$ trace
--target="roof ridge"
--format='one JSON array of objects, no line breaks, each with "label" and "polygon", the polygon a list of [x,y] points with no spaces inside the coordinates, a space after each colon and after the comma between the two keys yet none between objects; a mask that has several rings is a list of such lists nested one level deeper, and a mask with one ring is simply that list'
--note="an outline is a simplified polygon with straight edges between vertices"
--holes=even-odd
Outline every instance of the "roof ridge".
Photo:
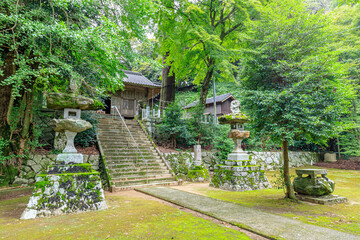
[{"label": "roof ridge", "polygon": [[125,73],[136,75],[143,76],[140,72],[135,72],[128,70],[121,70]]}]

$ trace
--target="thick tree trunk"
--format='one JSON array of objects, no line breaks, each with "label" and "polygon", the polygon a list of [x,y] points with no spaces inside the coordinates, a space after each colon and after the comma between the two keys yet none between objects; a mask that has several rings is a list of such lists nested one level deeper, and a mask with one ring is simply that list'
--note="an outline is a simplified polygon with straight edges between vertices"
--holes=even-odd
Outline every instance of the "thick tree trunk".
[{"label": "thick tree trunk", "polygon": [[[1,129],[7,128],[6,127],[7,117],[8,113],[8,109],[11,97],[11,86],[0,86],[0,133],[2,132]],[[4,65],[1,66],[1,71],[2,69],[4,75],[0,76],[0,83],[1,83],[7,78],[13,74],[15,73],[14,56],[14,52],[5,50],[3,54],[2,54],[4,58]]]},{"label": "thick tree trunk", "polygon": [[212,65],[208,69],[207,73],[202,84],[202,86],[200,94],[200,104],[201,106],[205,106],[208,92],[211,80],[212,80],[214,70]]},{"label": "thick tree trunk", "polygon": [[288,141],[286,140],[282,142],[282,148],[284,172],[283,174],[284,174],[285,192],[285,196],[286,198],[295,199],[295,195],[292,187],[289,170],[289,165],[288,146]]},{"label": "thick tree trunk", "polygon": [[[167,105],[175,100],[175,76],[174,72],[170,77],[171,66],[165,66],[162,71],[162,82],[160,100],[160,107],[161,109],[165,109]],[[165,55],[163,58],[163,63],[165,63],[166,57]]]}]

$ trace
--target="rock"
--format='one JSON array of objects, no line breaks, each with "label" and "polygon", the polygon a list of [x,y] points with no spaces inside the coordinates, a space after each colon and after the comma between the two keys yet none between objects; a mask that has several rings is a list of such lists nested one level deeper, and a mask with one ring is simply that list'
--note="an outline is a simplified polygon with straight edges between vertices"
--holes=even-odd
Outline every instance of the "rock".
[{"label": "rock", "polygon": [[28,184],[28,180],[26,179],[21,178],[17,177],[15,177],[15,179],[13,183],[11,184],[16,185],[27,185]]},{"label": "rock", "polygon": [[26,209],[22,214],[20,218],[21,219],[25,220],[28,219],[33,219],[35,218],[37,214],[37,210],[33,209]]},{"label": "rock", "polygon": [[43,155],[34,155],[33,160],[34,162],[38,164],[39,163],[42,161],[43,157]]},{"label": "rock", "polygon": [[42,170],[46,170],[44,169],[43,168],[40,164],[35,164],[37,165],[33,165],[32,167],[35,173],[38,173]]},{"label": "rock", "polygon": [[99,155],[89,155],[89,157],[88,162],[92,164],[100,162],[99,161]]},{"label": "rock", "polygon": [[93,99],[82,96],[77,95],[72,93],[72,94],[56,92],[51,92],[53,93],[48,93],[46,97],[47,101],[47,107],[51,109],[60,110],[64,109],[65,108],[74,108],[84,110],[97,110],[102,109],[104,108],[103,104],[97,101],[94,101]]},{"label": "rock", "polygon": [[50,123],[50,124],[56,132],[63,132],[66,130],[72,132],[78,133],[86,130],[92,128],[92,125],[88,122],[84,120],[71,118],[67,118],[69,119],[53,119]]}]

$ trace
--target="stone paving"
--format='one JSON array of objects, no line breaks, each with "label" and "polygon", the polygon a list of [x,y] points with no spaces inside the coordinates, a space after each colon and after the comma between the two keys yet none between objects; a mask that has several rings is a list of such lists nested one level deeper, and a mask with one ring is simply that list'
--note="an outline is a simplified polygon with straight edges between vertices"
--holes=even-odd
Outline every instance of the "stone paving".
[{"label": "stone paving", "polygon": [[226,222],[232,223],[246,229],[271,238],[276,239],[296,240],[300,239],[315,240],[360,240],[360,236],[358,236],[308,224],[288,218],[238,205],[233,203],[222,201],[199,195],[170,188],[162,187],[155,187],[151,188],[136,189],[145,193],[191,209],[211,216]]}]

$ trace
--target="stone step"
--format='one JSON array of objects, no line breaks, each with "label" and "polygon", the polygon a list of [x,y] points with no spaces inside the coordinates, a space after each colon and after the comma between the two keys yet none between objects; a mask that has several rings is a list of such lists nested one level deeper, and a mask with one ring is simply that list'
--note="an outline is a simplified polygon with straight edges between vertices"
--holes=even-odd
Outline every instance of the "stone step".
[{"label": "stone step", "polygon": [[[119,168],[111,168],[111,172],[110,169],[109,167],[109,172],[114,173],[122,173],[126,172],[141,171],[146,171],[146,167],[145,165],[140,167],[139,166],[135,166]],[[157,165],[155,166],[148,166],[148,171],[151,171],[156,170],[154,171],[163,170],[168,171],[168,169],[166,167]]]},{"label": "stone step", "polygon": [[158,186],[173,186],[178,185],[178,182],[176,181],[167,181],[169,182],[163,181],[165,182],[154,182],[147,184],[131,185],[127,186],[123,186],[113,187],[112,190],[113,192],[122,191],[130,190],[135,189],[147,187]]},{"label": "stone step", "polygon": [[[144,158],[144,159],[143,159],[127,130],[120,119],[105,118],[99,120],[99,140],[105,155],[105,157],[111,178],[115,184],[117,189],[130,189],[136,187],[161,184],[165,185],[176,184],[175,177],[171,175],[170,171],[164,163],[148,137],[143,131],[138,122],[134,120],[126,120],[126,124],[141,152]],[[148,185],[146,179],[146,173],[148,177]],[[147,161],[147,166],[143,160]]]},{"label": "stone step", "polygon": [[116,136],[100,136],[99,134],[99,140],[102,141],[106,142],[110,141],[117,142],[126,142],[133,143],[133,139],[137,142],[139,141],[144,142],[149,142],[149,139],[147,137],[143,137],[133,136],[133,138],[127,136],[120,136],[122,137]]},{"label": "stone step", "polygon": [[[136,164],[128,162],[123,162],[125,163],[111,163],[107,164],[109,170],[112,169],[124,168],[139,167],[145,168],[146,167],[146,163]],[[165,164],[163,163],[148,163],[148,167],[165,167]]]},{"label": "stone step", "polygon": [[[147,167],[125,167],[123,168],[118,168],[110,169],[109,167],[109,173],[112,174],[120,174],[136,172],[146,172],[146,168]],[[149,166],[147,170],[149,172],[160,171],[164,172],[169,173],[169,171],[166,167],[154,166]]]},{"label": "stone step", "polygon": [[137,146],[133,144],[128,144],[127,142],[119,143],[118,142],[116,143],[111,144],[110,142],[102,143],[104,142],[100,141],[102,146],[107,147],[112,146],[120,148],[126,148],[130,149],[133,148],[135,152],[138,147],[140,150],[145,149],[152,149],[155,147],[152,144],[148,143],[147,144],[143,143],[138,143]]},{"label": "stone step", "polygon": [[141,160],[137,161],[119,160],[107,160],[107,164],[110,165],[119,165],[123,166],[123,165],[139,167],[138,166],[146,167],[146,163],[149,166],[165,166],[165,164],[161,161],[160,160],[156,161],[152,160],[140,161]]},{"label": "stone step", "polygon": [[161,161],[162,159],[158,156],[145,156],[144,154],[144,157],[138,156],[131,156],[113,155],[105,155],[106,160],[110,161],[114,160],[125,161],[144,161],[142,160],[149,161],[153,160],[156,161]]},{"label": "stone step", "polygon": [[[103,146],[102,148],[104,152],[110,153],[112,152],[128,154],[139,154],[137,149],[136,147],[129,149],[131,148],[125,147],[120,147],[122,148],[115,146]],[[157,151],[153,149],[141,149],[139,146],[140,151],[144,154],[157,154]]]},{"label": "stone step", "polygon": [[136,125],[134,124],[126,125],[126,126],[120,123],[116,123],[102,124],[101,123],[97,126],[99,126],[99,130],[103,130],[103,129],[107,130],[120,129],[125,129],[125,131],[127,126],[128,128],[129,129],[135,129],[142,130],[141,126],[137,124]]},{"label": "stone step", "polygon": [[110,160],[114,159],[123,160],[128,159],[129,161],[133,161],[139,159],[139,160],[143,159],[148,160],[160,160],[162,159],[158,156],[150,155],[142,155],[144,156],[136,155],[132,156],[128,155],[124,155],[112,153],[107,154],[105,151],[105,156],[106,160]]},{"label": "stone step", "polygon": [[[136,147],[133,141],[132,140],[132,139],[128,141],[127,139],[117,140],[107,139],[103,139],[99,138],[100,142],[105,143],[103,144],[110,143],[111,145],[115,145],[120,144],[120,145],[127,144],[134,145],[132,146]],[[145,144],[146,146],[150,145],[148,146],[154,146],[148,141],[150,140],[141,140],[137,141],[135,140],[137,144]]]},{"label": "stone step", "polygon": [[[121,123],[117,122],[111,122],[107,123],[99,123],[98,127],[99,126],[101,126],[101,128],[125,128],[125,125],[124,125],[120,122]],[[127,124],[126,126],[129,128],[136,128],[141,129],[141,126],[140,125],[136,123],[137,124]]]},{"label": "stone step", "polygon": [[[105,140],[109,139],[113,140],[111,139],[117,139],[130,138],[128,137],[132,138],[127,134],[122,134],[112,135],[108,135],[102,134],[104,135],[99,135],[100,140],[101,139],[105,139]],[[148,138],[145,134],[143,135],[133,134],[133,138],[136,140],[137,139],[141,139],[139,140],[143,139],[148,140]]]},{"label": "stone step", "polygon": [[149,177],[151,176],[155,176],[169,174],[171,173],[168,171],[164,171],[158,170],[160,171],[137,171],[122,173],[112,173],[110,174],[112,179],[122,179],[120,178],[128,179],[133,177],[135,178],[139,176],[143,176],[142,177],[146,176],[147,173]]},{"label": "stone step", "polygon": [[175,178],[169,174],[172,177],[159,177],[138,179],[126,180],[113,180],[112,178],[112,183],[113,181],[116,187],[117,187],[133,185],[138,185],[150,183],[154,183],[169,182],[175,181]]},{"label": "stone step", "polygon": [[146,172],[145,174],[141,174],[125,175],[114,177],[112,177],[112,181],[116,182],[127,181],[132,181],[143,180],[147,178],[150,179],[162,179],[167,178],[165,179],[173,178],[173,177],[170,173],[160,174],[148,174],[146,177]]},{"label": "stone step", "polygon": [[147,157],[158,156],[153,153],[155,152],[144,151],[140,150],[141,154],[136,150],[130,151],[123,151],[116,149],[105,149],[104,152],[105,156],[113,156],[130,157],[140,157],[142,156]]},{"label": "stone step", "polygon": [[[109,129],[103,128],[99,128],[98,133],[101,134],[110,134],[114,133],[123,134],[128,134],[128,133],[127,129],[115,128]],[[145,133],[141,130],[143,129],[137,128],[129,128],[130,133],[134,135],[139,134],[144,135]]]},{"label": "stone step", "polygon": [[[137,148],[130,149],[128,148],[103,148],[104,153],[107,155],[115,154],[115,155],[124,153],[124,155],[132,153],[132,154],[136,155],[140,155],[140,154]],[[154,156],[159,156],[159,155],[155,150],[151,149],[143,149],[139,148],[140,152],[144,154],[142,155],[146,154]]]}]

